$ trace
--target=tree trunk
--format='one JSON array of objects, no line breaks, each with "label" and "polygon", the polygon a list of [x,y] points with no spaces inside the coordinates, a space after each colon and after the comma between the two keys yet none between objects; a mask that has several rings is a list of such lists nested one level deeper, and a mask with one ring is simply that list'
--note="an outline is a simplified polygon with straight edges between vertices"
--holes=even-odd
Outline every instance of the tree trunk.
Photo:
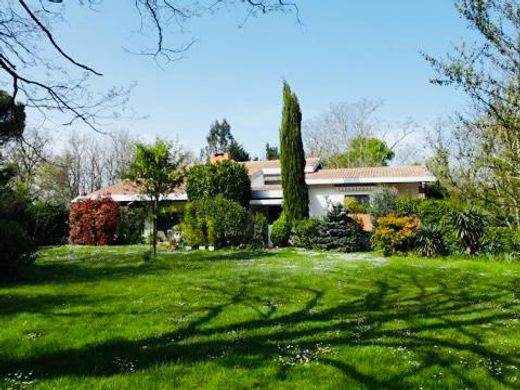
[{"label": "tree trunk", "polygon": [[152,236],[153,256],[155,259],[157,252],[157,216],[158,202],[157,197],[154,201],[153,210]]}]

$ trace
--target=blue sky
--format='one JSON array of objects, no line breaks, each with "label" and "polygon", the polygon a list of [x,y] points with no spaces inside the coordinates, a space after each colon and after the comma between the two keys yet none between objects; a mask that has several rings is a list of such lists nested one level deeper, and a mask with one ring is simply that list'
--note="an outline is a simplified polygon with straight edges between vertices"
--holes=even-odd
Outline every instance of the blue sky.
[{"label": "blue sky", "polygon": [[[186,26],[198,40],[182,60],[160,67],[149,58],[128,54],[123,48],[139,48],[144,38],[136,32],[138,25],[137,15],[131,6],[122,12],[119,2],[105,0],[100,14],[94,14],[83,7],[69,6],[67,23],[57,27],[61,42],[77,58],[104,73],[103,79],[96,81],[102,88],[117,84],[137,83],[129,103],[144,119],[114,123],[113,129],[128,129],[131,133],[148,139],[158,136],[178,139],[197,152],[202,146],[210,124],[214,119],[226,117],[231,124],[234,136],[254,155],[263,156],[265,142],[277,143],[281,106],[281,84],[285,77],[299,96],[304,118],[308,119],[326,110],[331,102],[353,102],[365,97],[383,99],[384,105],[377,116],[387,121],[400,121],[410,118],[426,126],[440,116],[464,107],[463,97],[450,88],[431,85],[428,80],[434,73],[420,55],[421,50],[437,55],[443,55],[463,37],[468,36],[465,23],[458,15],[451,0],[298,0],[303,26],[298,25],[293,15],[269,15],[250,19],[243,28],[238,28],[244,17],[244,9],[238,7],[192,21]],[[191,36],[173,35],[172,39],[180,44]]]}]

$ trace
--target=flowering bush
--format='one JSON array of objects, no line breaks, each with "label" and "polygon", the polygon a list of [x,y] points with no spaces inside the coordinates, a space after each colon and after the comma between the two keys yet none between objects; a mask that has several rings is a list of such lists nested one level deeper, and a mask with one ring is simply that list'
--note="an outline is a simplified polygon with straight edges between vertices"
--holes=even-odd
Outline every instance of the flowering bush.
[{"label": "flowering bush", "polygon": [[373,246],[378,249],[382,249],[385,256],[392,255],[398,251],[407,249],[407,246],[410,242],[410,240],[419,227],[419,219],[415,216],[405,216],[401,217],[394,214],[389,214],[385,216],[377,218],[376,227],[372,235],[371,240]]},{"label": "flowering bush", "polygon": [[104,245],[113,244],[116,231],[120,218],[119,205],[109,197],[99,199],[88,199],[80,200],[71,204],[69,208],[69,241],[74,244],[97,245]]}]

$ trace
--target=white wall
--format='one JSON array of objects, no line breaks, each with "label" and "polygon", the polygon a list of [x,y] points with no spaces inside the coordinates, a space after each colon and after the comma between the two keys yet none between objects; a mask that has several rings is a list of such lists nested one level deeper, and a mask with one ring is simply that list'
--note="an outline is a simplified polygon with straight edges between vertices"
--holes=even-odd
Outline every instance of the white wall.
[{"label": "white wall", "polygon": [[[325,216],[328,210],[328,204],[342,203],[345,197],[345,196],[362,195],[369,195],[379,187],[377,186],[371,186],[354,188],[327,186],[309,186],[309,212],[311,216]],[[415,197],[419,196],[418,188],[420,183],[403,184],[395,184],[394,187],[398,189],[400,195],[410,196]]]},{"label": "white wall", "polygon": [[313,186],[309,188],[309,212],[310,216],[323,216],[327,214],[328,208],[328,204],[332,203],[333,204],[339,203],[343,201],[345,194],[342,192],[337,191],[335,187],[331,187],[325,186],[321,187]]}]

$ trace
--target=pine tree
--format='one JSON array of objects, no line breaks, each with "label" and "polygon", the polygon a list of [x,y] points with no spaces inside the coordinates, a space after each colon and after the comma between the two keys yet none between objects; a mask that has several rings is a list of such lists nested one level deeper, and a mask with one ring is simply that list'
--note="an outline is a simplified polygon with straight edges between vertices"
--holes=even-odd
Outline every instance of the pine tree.
[{"label": "pine tree", "polygon": [[347,211],[342,204],[335,204],[329,211],[327,215],[320,225],[317,243],[318,247],[325,250],[336,249],[346,252],[353,252],[363,249],[364,239],[362,230],[360,226],[357,222],[347,215]]},{"label": "pine tree", "polygon": [[309,202],[307,186],[305,182],[305,158],[301,133],[301,124],[302,116],[297,96],[292,92],[288,83],[284,81],[283,92],[283,105],[282,119],[280,133],[280,154],[283,197],[284,201],[283,208],[287,218],[290,221],[300,220],[308,217],[308,204]]}]

